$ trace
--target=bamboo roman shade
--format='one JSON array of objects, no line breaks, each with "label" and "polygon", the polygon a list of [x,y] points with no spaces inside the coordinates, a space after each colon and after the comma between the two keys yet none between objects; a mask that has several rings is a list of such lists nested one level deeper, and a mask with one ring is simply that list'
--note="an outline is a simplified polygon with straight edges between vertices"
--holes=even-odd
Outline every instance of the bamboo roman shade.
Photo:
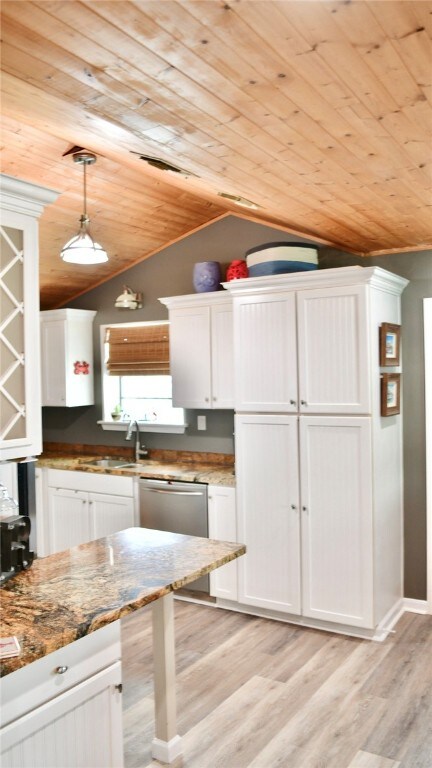
[{"label": "bamboo roman shade", "polygon": [[128,375],[158,375],[170,373],[169,356],[169,324],[156,324],[151,325],[128,327],[115,326],[107,328],[105,339],[109,346],[109,351],[107,363],[107,368],[109,375],[123,376]]}]

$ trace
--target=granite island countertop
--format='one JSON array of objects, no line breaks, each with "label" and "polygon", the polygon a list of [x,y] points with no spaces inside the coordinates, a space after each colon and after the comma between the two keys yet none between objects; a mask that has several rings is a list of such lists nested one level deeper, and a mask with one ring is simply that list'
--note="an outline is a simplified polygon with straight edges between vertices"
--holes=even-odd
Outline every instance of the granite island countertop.
[{"label": "granite island countertop", "polygon": [[37,459],[37,466],[46,468],[123,476],[150,478],[188,482],[195,482],[235,487],[234,465],[222,465],[209,463],[177,461],[173,462],[154,459],[143,460],[129,467],[101,467],[92,465],[88,463],[102,456],[91,454],[86,455],[67,454],[63,455],[43,455]]},{"label": "granite island countertop", "polygon": [[36,559],[30,569],[22,572],[6,583],[0,591],[2,618],[2,636],[17,636],[21,646],[20,656],[3,660],[0,665],[0,675],[4,676],[156,600],[245,553],[244,545],[140,528],[130,528],[102,539],[96,540],[44,558]]}]

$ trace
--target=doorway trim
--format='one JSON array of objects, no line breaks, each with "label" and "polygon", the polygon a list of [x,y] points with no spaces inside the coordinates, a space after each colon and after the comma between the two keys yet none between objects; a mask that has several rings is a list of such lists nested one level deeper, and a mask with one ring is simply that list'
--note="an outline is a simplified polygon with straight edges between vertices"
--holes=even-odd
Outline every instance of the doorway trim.
[{"label": "doorway trim", "polygon": [[432,298],[425,298],[423,301],[424,315],[424,353],[425,375],[425,416],[426,428],[425,432],[426,448],[426,510],[427,520],[426,524],[427,552],[426,568],[427,570],[427,598],[428,612],[432,614]]}]

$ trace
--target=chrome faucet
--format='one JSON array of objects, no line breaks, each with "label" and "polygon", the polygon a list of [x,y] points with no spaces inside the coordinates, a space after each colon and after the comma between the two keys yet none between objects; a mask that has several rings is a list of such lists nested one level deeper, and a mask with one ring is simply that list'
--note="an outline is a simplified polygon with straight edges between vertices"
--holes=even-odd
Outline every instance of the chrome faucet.
[{"label": "chrome faucet", "polygon": [[135,462],[138,463],[141,456],[148,456],[148,451],[145,446],[141,447],[140,443],[140,439],[139,424],[137,420],[131,420],[129,423],[125,440],[131,440],[134,424],[136,429],[135,446]]}]

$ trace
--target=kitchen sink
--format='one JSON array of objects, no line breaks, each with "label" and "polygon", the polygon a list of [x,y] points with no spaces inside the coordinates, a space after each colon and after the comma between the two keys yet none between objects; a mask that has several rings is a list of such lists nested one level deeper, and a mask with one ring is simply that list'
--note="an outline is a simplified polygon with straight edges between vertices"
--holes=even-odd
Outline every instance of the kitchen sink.
[{"label": "kitchen sink", "polygon": [[85,464],[91,466],[106,468],[118,468],[131,467],[135,465],[130,464],[123,460],[110,458],[104,458],[102,459],[98,459],[82,462]]}]

